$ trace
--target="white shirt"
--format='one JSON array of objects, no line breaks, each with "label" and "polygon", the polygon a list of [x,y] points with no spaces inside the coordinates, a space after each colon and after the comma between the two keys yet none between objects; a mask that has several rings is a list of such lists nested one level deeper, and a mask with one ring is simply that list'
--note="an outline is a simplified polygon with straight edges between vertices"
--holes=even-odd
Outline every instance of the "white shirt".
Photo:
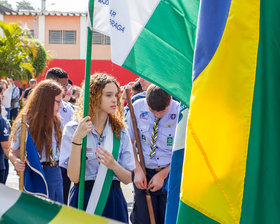
[{"label": "white shirt", "polygon": [[61,121],[62,131],[64,127],[69,121],[73,120],[72,119],[72,117],[74,113],[74,111],[72,107],[69,102],[62,101],[62,107],[59,111],[60,119],[61,117]]},{"label": "white shirt", "polygon": [[[173,143],[174,143],[175,132],[177,124],[178,118],[179,108],[180,104],[172,99],[169,110],[164,115],[160,120],[158,124],[158,132],[156,144],[155,156],[152,158],[150,158],[151,146],[151,139],[153,132],[153,127],[155,119],[155,115],[150,111],[145,98],[142,99],[140,99],[133,103],[134,111],[137,122],[137,127],[139,132],[142,149],[146,168],[152,169],[159,168],[163,168],[170,164],[171,160]],[[127,119],[128,131],[131,139],[135,141],[135,136],[132,123],[130,112],[128,112],[126,119]]]},{"label": "white shirt", "polygon": [[[100,165],[96,158],[95,152],[99,145],[103,147],[105,142],[109,127],[109,119],[107,119],[106,125],[103,131],[102,136],[99,137],[96,132],[95,129],[87,135],[86,161],[85,176],[85,180],[95,180],[97,176],[98,170]],[[126,129],[122,129],[121,132],[120,146],[118,158],[117,162],[124,168],[131,171],[135,169],[135,163],[133,153],[132,145],[128,133]],[[78,124],[77,119],[68,123],[65,127],[63,131],[63,135],[62,140],[60,153],[59,164],[62,167],[67,168],[69,159],[71,153],[72,141],[72,137],[74,133],[77,128]],[[114,174],[114,180],[118,179]]]},{"label": "white shirt", "polygon": [[8,114],[3,104],[1,104],[1,115],[6,118],[7,118],[7,114]]},{"label": "white shirt", "polygon": [[9,85],[7,89],[4,91],[3,96],[3,104],[5,108],[10,108],[11,106],[11,102],[13,87],[12,85]]},{"label": "white shirt", "polygon": [[[53,161],[58,161],[59,159],[59,153],[60,155],[59,147],[55,138],[55,132],[53,128],[52,137],[52,151],[53,157],[50,159]],[[12,150],[16,150],[20,148],[21,138],[21,126],[16,130],[15,135],[15,141],[12,140],[11,143],[11,148]],[[41,164],[43,162],[48,162],[46,158],[46,151],[45,147],[43,147],[42,154],[42,156],[39,155]]]}]

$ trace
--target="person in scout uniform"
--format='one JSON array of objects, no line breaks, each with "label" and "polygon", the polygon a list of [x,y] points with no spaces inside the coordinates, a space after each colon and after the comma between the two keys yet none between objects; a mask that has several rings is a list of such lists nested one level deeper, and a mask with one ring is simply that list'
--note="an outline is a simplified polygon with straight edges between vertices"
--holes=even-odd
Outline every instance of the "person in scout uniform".
[{"label": "person in scout uniform", "polygon": [[[46,79],[52,79],[56,81],[62,85],[64,89],[64,91],[63,98],[64,98],[66,94],[72,86],[69,82],[68,76],[67,72],[62,69],[57,67],[53,67],[48,70],[46,74]],[[62,129],[63,129],[66,124],[70,121],[72,120],[72,118],[74,111],[69,103],[62,101],[62,107],[59,111],[60,119],[61,117]]]},{"label": "person in scout uniform", "polygon": [[[131,183],[131,173],[135,168],[134,160],[131,142],[129,136],[125,128],[124,117],[121,102],[121,93],[120,86],[114,78],[106,74],[96,74],[90,77],[89,116],[83,118],[83,109],[84,103],[83,99],[84,87],[73,118],[75,119],[67,124],[64,129],[61,148],[61,163],[67,164],[68,177],[75,183],[73,188],[70,191],[70,206],[78,207],[78,198],[80,171],[81,149],[81,143],[83,138],[87,136],[86,158],[85,179],[84,208],[88,213],[92,213],[104,216],[113,219],[128,223],[128,216],[127,205],[120,186],[120,181],[126,184]],[[107,193],[107,198],[102,196],[101,192],[105,191],[102,186],[111,186]],[[102,208],[101,204],[105,199],[106,202]],[[71,153],[67,150],[71,147]]]},{"label": "person in scout uniform", "polygon": [[[69,82],[68,76],[67,72],[62,69],[57,67],[54,67],[49,69],[46,73],[46,79],[51,79],[56,81],[62,85],[64,89],[63,99],[72,87],[72,86]],[[74,111],[70,103],[66,102],[62,99],[62,107],[59,111],[62,126],[62,130],[67,123],[72,120],[72,118]],[[66,167],[62,164],[60,162],[59,167],[60,165],[61,169],[63,180],[63,184],[64,200],[64,204],[68,204],[68,196],[71,182],[68,177]]]},{"label": "person in scout uniform", "polygon": [[[136,168],[134,172],[134,187],[135,191],[134,200],[134,205],[131,218],[132,223],[150,223],[149,215],[146,201],[145,192],[148,189],[151,193],[152,201],[156,222],[157,223],[164,223],[165,211],[167,196],[166,192],[162,191],[163,184],[169,172],[172,153],[172,149],[177,122],[179,109],[179,103],[171,99],[171,96],[157,86],[152,84],[148,88],[146,94],[146,99],[138,99],[133,105],[143,153],[146,170],[146,177],[136,157],[135,158]],[[135,144],[135,134],[133,130],[132,122],[130,112],[126,116],[129,134],[133,145]]]},{"label": "person in scout uniform", "polygon": [[40,160],[45,176],[48,187],[49,199],[62,203],[63,203],[63,197],[62,174],[58,163],[60,146],[62,134],[60,119],[58,115],[58,112],[62,106],[63,87],[53,80],[46,80],[39,83],[30,94],[26,104],[13,124],[10,137],[10,159],[15,167],[16,171],[24,171],[25,167],[25,163],[19,159],[21,131],[21,126],[22,114],[27,114],[27,118],[28,128],[37,150],[40,156]]}]

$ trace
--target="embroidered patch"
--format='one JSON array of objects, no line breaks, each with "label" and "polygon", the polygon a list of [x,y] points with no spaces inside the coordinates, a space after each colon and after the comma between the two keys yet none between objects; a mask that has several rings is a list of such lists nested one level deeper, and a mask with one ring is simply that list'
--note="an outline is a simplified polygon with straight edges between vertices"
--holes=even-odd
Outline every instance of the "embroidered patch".
[{"label": "embroidered patch", "polygon": [[140,114],[140,119],[148,120],[148,112],[144,112]]},{"label": "embroidered patch", "polygon": [[167,137],[167,146],[172,146],[173,142],[173,137]]},{"label": "embroidered patch", "polygon": [[94,155],[92,148],[86,148],[86,154],[89,158],[90,157]]},{"label": "embroidered patch", "polygon": [[171,124],[169,124],[163,126],[169,128],[175,125],[175,123]]},{"label": "embroidered patch", "polygon": [[142,142],[146,142],[146,136],[143,134],[141,134],[141,139],[144,141]]},{"label": "embroidered patch", "polygon": [[176,114],[172,114],[170,115],[169,116],[169,117],[171,120],[175,120],[177,115]]},{"label": "embroidered patch", "polygon": [[5,137],[8,136],[9,136],[9,132],[7,128],[4,128],[3,133]]}]

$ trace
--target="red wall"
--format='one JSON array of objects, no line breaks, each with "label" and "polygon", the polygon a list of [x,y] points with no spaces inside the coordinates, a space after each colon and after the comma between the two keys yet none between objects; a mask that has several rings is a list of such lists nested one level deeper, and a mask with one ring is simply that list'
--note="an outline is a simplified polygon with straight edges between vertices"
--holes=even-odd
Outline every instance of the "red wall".
[{"label": "red wall", "polygon": [[[121,86],[135,80],[138,76],[124,68],[112,63],[111,61],[103,60],[94,60],[91,64],[91,74],[98,72],[103,72],[111,75],[115,77],[120,84]],[[85,73],[85,60],[69,60],[59,59],[55,59],[51,61],[50,62],[44,73],[44,77],[46,72],[49,68],[55,67],[59,67],[66,71],[68,73],[69,77],[73,83],[73,85],[78,85],[79,87],[84,79]],[[41,76],[38,80],[41,80],[45,78]]]}]

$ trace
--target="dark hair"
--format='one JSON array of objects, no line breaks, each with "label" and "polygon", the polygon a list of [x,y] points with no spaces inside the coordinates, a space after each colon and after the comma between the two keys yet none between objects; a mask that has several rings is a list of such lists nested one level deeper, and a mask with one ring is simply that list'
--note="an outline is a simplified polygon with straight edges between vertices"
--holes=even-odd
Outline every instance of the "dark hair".
[{"label": "dark hair", "polygon": [[72,96],[71,96],[70,100],[67,102],[72,103],[76,103],[76,98]]},{"label": "dark hair", "polygon": [[131,87],[134,92],[135,92],[134,95],[138,93],[143,92],[142,86],[141,85],[138,79],[132,86],[133,87]]},{"label": "dark hair", "polygon": [[50,68],[47,72],[46,75],[46,79],[52,79],[57,81],[59,79],[64,78],[68,78],[68,76],[67,72],[62,69],[57,67],[52,67],[54,68]]},{"label": "dark hair", "polygon": [[151,84],[148,88],[146,92],[146,100],[148,105],[152,110],[157,111],[161,111],[165,110],[165,108],[169,106],[171,98],[171,96],[159,87],[153,84]]}]

